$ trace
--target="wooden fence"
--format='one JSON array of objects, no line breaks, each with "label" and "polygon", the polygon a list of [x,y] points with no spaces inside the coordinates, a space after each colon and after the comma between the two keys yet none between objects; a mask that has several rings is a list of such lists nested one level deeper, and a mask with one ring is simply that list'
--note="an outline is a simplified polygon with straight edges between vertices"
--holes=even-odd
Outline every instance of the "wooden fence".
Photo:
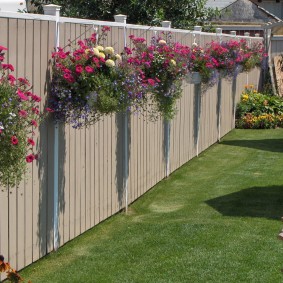
[{"label": "wooden fence", "polygon": [[[108,117],[86,129],[76,130],[67,125],[60,125],[59,132],[59,245],[61,246],[125,207],[125,167],[124,152],[127,151],[129,167],[128,174],[129,203],[133,202],[166,176],[166,154],[168,147],[166,125],[161,119],[155,122],[148,121],[147,112],[142,115],[131,115],[128,125],[123,124],[123,115],[115,115]],[[53,179],[54,151],[54,122],[48,119],[40,127],[37,148],[41,154],[38,161],[29,166],[29,173],[18,188],[7,187],[0,189],[0,251],[10,262],[12,266],[19,270],[42,257],[54,249],[54,183]],[[197,155],[197,143],[200,152],[206,149],[227,133],[234,128],[234,107],[246,83],[257,85],[259,80],[259,70],[255,70],[248,74],[241,74],[234,82],[224,81],[200,96],[194,86],[184,83],[183,88],[183,96],[178,103],[179,112],[171,123],[170,142],[170,173]],[[33,84],[35,93],[42,97],[41,109],[45,109],[50,78],[51,54],[55,45],[55,17],[28,14],[0,13],[0,45],[8,47],[7,58],[8,62],[14,65],[17,76],[26,76]],[[113,26],[107,40],[117,50],[122,50],[124,45],[124,29],[115,23],[106,23],[64,18],[60,18],[60,46],[67,46],[69,38],[74,42],[89,36],[93,32],[93,28],[100,28],[103,24]],[[190,31],[172,30],[175,39],[190,46],[195,39],[201,45],[216,38],[215,34],[201,33],[195,34]],[[140,26],[126,25],[127,36],[133,34],[145,37],[150,40],[151,36],[162,29]],[[124,143],[124,126],[128,127],[128,144]],[[230,36],[222,35],[222,41]],[[199,127],[199,138],[196,137]],[[197,112],[197,105],[201,107]]]}]

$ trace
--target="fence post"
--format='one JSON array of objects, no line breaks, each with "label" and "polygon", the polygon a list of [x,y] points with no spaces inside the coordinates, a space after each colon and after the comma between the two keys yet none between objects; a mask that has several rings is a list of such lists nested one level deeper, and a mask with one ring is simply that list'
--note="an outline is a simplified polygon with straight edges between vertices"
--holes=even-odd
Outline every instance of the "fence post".
[{"label": "fence post", "polygon": [[[55,251],[58,249],[59,245],[59,209],[59,195],[58,191],[59,179],[59,125],[56,121],[54,128],[54,166],[53,171],[54,169],[54,193],[53,216],[53,246]],[[59,47],[59,28],[60,14],[60,10],[61,6],[50,4],[51,5],[46,5],[43,7],[45,16],[46,15],[51,15],[56,17],[55,45],[56,49]]]},{"label": "fence post", "polygon": [[[124,115],[124,173],[123,171],[124,177],[123,175],[124,183],[123,182],[124,189],[123,187],[125,198],[125,209],[126,213],[128,212],[129,198],[128,186],[129,170],[129,156],[128,151],[129,143],[129,139],[128,135],[129,135],[128,129],[129,117],[129,112],[126,110],[123,115]],[[127,45],[127,34],[126,25],[127,25],[126,21],[127,17],[126,15],[119,14],[114,16],[115,22],[121,23],[123,24],[124,36],[124,47],[128,46]]]},{"label": "fence post", "polygon": [[[171,121],[167,120],[164,120],[164,141],[165,151],[166,171],[166,177],[169,177],[170,173],[170,139],[171,125]],[[171,26],[171,21],[162,21],[162,27],[167,29],[170,30]]]},{"label": "fence post", "polygon": [[[222,92],[222,81],[221,74],[218,82],[217,93],[217,111],[218,119],[217,123],[218,133],[218,142],[220,142],[221,136],[221,106],[222,98],[221,100]],[[222,28],[216,28],[216,34],[218,39],[221,44],[222,41]]]},{"label": "fence post", "polygon": [[[198,158],[199,152],[199,134],[201,118],[201,82],[199,83],[194,85],[194,90],[195,96],[197,100],[196,102],[197,106],[197,125],[196,130],[197,128],[196,146],[196,154]],[[194,33],[193,31],[194,39],[194,44],[198,44],[196,41],[196,33],[199,33],[200,35],[202,27],[200,26],[194,26]]]},{"label": "fence post", "polygon": [[236,31],[230,31],[230,34],[234,36],[235,38],[236,36]]}]

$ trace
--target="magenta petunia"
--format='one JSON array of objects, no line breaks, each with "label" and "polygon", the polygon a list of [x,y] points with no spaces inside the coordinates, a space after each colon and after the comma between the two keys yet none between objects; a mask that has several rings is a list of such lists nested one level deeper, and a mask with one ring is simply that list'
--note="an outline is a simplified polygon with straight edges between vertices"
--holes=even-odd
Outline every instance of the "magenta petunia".
[{"label": "magenta petunia", "polygon": [[83,66],[81,65],[77,65],[76,68],[76,72],[78,73],[82,73],[83,71]]},{"label": "magenta petunia", "polygon": [[34,125],[32,126],[37,127],[38,125],[36,121],[35,120],[31,120],[31,125]]},{"label": "magenta petunia", "polygon": [[24,101],[28,100],[28,98],[20,89],[19,91],[18,89],[17,94],[22,101]]},{"label": "magenta petunia", "polygon": [[26,162],[30,163],[34,161],[35,157],[33,154],[29,154],[31,155],[26,156]]},{"label": "magenta petunia", "polygon": [[19,110],[18,115],[19,113],[19,116],[24,118],[27,117],[28,114],[27,111],[23,110]]},{"label": "magenta petunia", "polygon": [[29,145],[34,146],[35,144],[34,140],[30,138],[28,138],[28,144],[31,144]]},{"label": "magenta petunia", "polygon": [[11,142],[13,145],[17,145],[18,143],[18,138],[16,136],[12,136],[11,138]]},{"label": "magenta petunia", "polygon": [[94,69],[90,66],[86,66],[85,69],[85,71],[89,73],[93,73],[94,71]]}]

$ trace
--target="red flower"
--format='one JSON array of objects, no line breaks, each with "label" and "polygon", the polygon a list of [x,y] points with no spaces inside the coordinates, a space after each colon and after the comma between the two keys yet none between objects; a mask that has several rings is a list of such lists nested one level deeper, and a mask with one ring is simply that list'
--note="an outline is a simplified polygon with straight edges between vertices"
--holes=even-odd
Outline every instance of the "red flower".
[{"label": "red flower", "polygon": [[29,145],[34,146],[35,144],[34,140],[30,138],[28,138],[28,144],[31,144]]},{"label": "red flower", "polygon": [[11,138],[11,142],[13,145],[17,145],[18,144],[18,140],[16,136],[12,136]]},{"label": "red flower", "polygon": [[31,125],[35,126],[36,128],[38,126],[37,122],[35,120],[31,120]]},{"label": "red flower", "polygon": [[14,83],[16,80],[16,79],[13,75],[9,74],[8,79],[13,85]]},{"label": "red flower", "polygon": [[26,157],[26,162],[30,163],[34,161],[33,160],[35,159],[35,156],[32,154],[31,154],[27,156]]}]

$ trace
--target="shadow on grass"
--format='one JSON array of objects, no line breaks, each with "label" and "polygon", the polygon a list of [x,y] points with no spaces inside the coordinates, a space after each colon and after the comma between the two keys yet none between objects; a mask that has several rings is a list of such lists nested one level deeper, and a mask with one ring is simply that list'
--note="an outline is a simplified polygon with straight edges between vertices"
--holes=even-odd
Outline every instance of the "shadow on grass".
[{"label": "shadow on grass", "polygon": [[283,215],[283,186],[271,186],[269,187],[254,187],[242,190],[238,192],[216,198],[206,201],[207,204],[219,212],[224,216],[245,217],[254,217],[272,219],[280,219]]},{"label": "shadow on grass", "polygon": [[226,145],[235,146],[244,147],[262,150],[264,151],[277,152],[283,152],[283,139],[264,139],[260,140],[234,140],[222,141],[221,144]]}]

